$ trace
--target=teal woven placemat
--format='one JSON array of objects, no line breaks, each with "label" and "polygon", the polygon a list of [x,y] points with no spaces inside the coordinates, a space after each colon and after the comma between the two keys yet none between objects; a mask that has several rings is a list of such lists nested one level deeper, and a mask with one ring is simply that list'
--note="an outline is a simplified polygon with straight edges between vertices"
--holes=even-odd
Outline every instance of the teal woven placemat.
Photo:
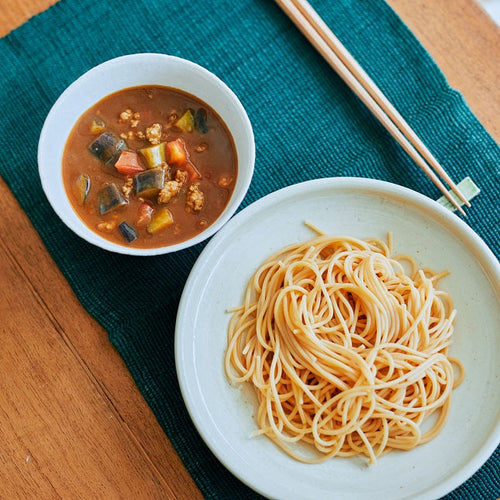
[{"label": "teal woven placemat", "polygon": [[[361,176],[391,181],[438,199],[440,193],[402,151],[270,0],[219,0],[215,2],[171,0],[165,3],[160,0],[62,0],[0,41],[2,119],[0,123],[0,172],[31,219],[53,257],[87,310],[105,327],[140,389],[206,498],[253,498],[255,494],[231,475],[212,455],[196,433],[182,400],[175,374],[173,339],[176,310],[184,282],[203,245],[172,255],[143,259],[111,254],[93,247],[75,236],[55,217],[42,192],[37,173],[36,152],[38,137],[46,114],[64,88],[89,68],[112,57],[135,52],[160,52],[187,58],[208,68],[224,80],[240,98],[254,126],[257,151],[255,176],[243,206],[270,192],[293,183],[325,176]],[[450,88],[432,60],[392,10],[381,0],[315,0],[313,5],[410,123],[456,181],[469,174],[482,190],[466,220],[498,256],[500,250],[498,197],[500,150],[469,110],[460,94]],[[499,451],[470,479],[448,498],[495,498],[500,496]],[[159,294],[157,283],[165,283]]]}]

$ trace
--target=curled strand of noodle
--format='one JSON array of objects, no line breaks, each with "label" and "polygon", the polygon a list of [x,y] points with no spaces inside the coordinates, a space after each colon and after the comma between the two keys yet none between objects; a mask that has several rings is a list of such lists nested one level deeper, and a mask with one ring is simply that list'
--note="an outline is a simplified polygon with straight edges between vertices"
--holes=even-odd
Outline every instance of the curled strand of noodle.
[{"label": "curled strand of noodle", "polygon": [[[449,409],[451,391],[464,379],[464,369],[460,361],[447,357],[456,313],[449,295],[433,288],[446,272],[437,274],[427,269],[420,270],[410,256],[391,257],[392,237],[387,243],[374,239],[364,241],[347,237],[329,237],[310,225],[320,235],[309,242],[295,244],[274,254],[256,271],[245,291],[242,306],[232,309],[224,367],[227,377],[234,383],[250,382],[254,387],[259,400],[256,435],[265,435],[290,456],[305,463],[319,463],[333,456],[366,455],[369,464],[392,449],[410,449],[435,437],[444,426]],[[433,427],[422,435],[419,425],[431,414],[437,415]],[[311,450],[295,447],[304,442]]]}]

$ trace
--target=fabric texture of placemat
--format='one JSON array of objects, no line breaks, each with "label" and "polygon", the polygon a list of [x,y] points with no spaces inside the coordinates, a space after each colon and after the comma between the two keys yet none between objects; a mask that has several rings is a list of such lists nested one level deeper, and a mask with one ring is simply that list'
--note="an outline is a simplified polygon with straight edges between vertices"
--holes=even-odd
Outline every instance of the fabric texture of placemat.
[{"label": "fabric texture of placemat", "polygon": [[[288,185],[317,177],[352,176],[380,179],[399,184],[436,199],[442,194],[414,164],[287,19],[271,0],[219,0],[215,2],[162,0],[63,0],[0,40],[2,119],[0,123],[0,173],[13,191],[85,308],[104,326],[158,420],[206,498],[253,498],[258,495],[242,484],[219,463],[200,439],[183,403],[176,377],[174,354],[174,330],[176,311],[185,280],[203,244],[175,254],[144,259],[112,254],[92,246],[77,237],[60,222],[45,199],[38,177],[36,156],[39,133],[49,109],[66,86],[94,65],[116,56],[140,52],[158,52],[187,58],[209,69],[229,85],[244,104],[254,128],[257,152],[255,174],[243,207],[270,192]],[[456,182],[469,175],[483,191],[474,201],[466,221],[499,257],[498,199],[500,149],[469,110],[461,95],[450,87],[432,59],[383,0],[318,0],[310,2],[401,112]],[[496,498],[500,496],[499,449],[471,479],[449,494],[449,498]]]}]

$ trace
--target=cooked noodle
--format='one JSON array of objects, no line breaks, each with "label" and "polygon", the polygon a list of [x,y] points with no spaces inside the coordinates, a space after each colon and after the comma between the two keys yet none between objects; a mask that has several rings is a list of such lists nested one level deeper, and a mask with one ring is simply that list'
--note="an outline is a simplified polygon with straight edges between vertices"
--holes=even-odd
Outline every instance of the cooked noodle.
[{"label": "cooked noodle", "polygon": [[[255,273],[248,285],[242,305],[231,311],[225,366],[227,376],[232,382],[252,384],[258,396],[257,433],[266,435],[293,458],[308,463],[316,463],[334,456],[366,455],[369,464],[391,449],[409,450],[434,438],[445,424],[454,382],[453,363],[459,368],[459,384],[464,375],[460,361],[450,359],[447,354],[453,331],[455,313],[450,295],[435,288],[436,281],[444,275],[418,269],[411,257],[391,257],[389,246],[379,240],[361,240],[347,237],[337,238],[321,235],[313,240],[288,247],[269,258]],[[432,427],[424,433],[421,423],[432,413]],[[411,269],[407,274],[405,261]]]}]

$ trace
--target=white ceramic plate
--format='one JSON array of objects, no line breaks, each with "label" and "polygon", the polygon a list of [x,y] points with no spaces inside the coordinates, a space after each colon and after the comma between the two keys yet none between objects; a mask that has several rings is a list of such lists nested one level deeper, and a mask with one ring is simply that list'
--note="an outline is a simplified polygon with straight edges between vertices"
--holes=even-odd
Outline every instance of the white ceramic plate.
[{"label": "white ceramic plate", "polygon": [[[500,408],[499,371],[500,334],[500,266],[492,253],[477,235],[457,217],[434,201],[407,189],[384,182],[364,179],[336,178],[317,180],[291,186],[262,198],[233,218],[207,245],[192,270],[180,303],[176,328],[176,362],[181,389],[190,414],[202,437],[221,462],[246,484],[267,497],[286,499],[351,498],[436,498],[456,488],[476,471],[494,451],[500,440],[498,412]],[[466,380],[454,391],[449,419],[442,433],[434,440],[409,452],[393,452],[379,459],[375,466],[367,468],[365,458],[335,458],[319,465],[301,464],[288,457],[265,437],[250,437],[256,426],[254,418],[255,400],[249,391],[231,387],[225,377],[223,364],[230,307],[239,305],[247,282],[260,263],[273,252],[294,242],[308,240],[315,235],[303,224],[307,220],[329,234],[384,238],[389,231],[393,233],[395,252],[412,254],[421,265],[439,270],[449,269],[452,274],[440,282],[440,287],[451,293],[458,311],[455,341],[450,352],[465,364]]]}]

